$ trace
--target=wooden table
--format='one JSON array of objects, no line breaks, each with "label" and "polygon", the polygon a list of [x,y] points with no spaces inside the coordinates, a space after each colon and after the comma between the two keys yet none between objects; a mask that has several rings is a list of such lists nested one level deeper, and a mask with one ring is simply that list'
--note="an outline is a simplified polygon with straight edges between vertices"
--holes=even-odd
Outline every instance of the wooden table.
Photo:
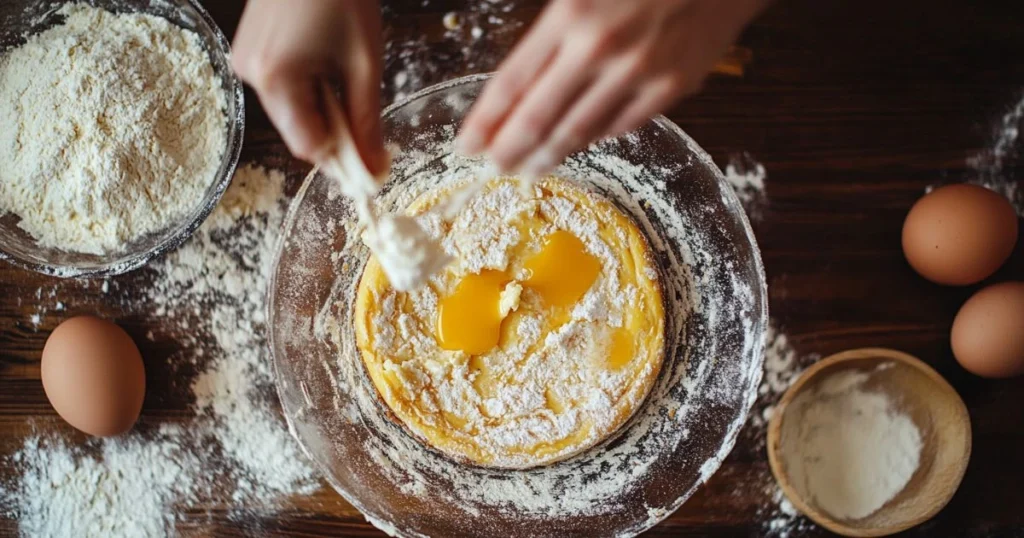
[{"label": "wooden table", "polygon": [[[989,381],[970,376],[955,363],[948,345],[948,330],[957,309],[975,288],[940,288],[916,276],[902,259],[899,237],[903,216],[927,185],[970,177],[965,159],[989,146],[996,120],[1020,98],[1024,81],[1024,41],[1019,4],[1012,2],[841,1],[793,0],[778,3],[744,34],[740,44],[753,50],[755,59],[743,78],[713,78],[702,94],[673,109],[670,115],[722,164],[735,152],[747,151],[768,168],[768,202],[755,228],[769,276],[772,313],[801,353],[828,354],[852,347],[885,346],[905,350],[933,365],[960,392],[970,411],[974,430],[974,453],[962,486],[950,505],[933,520],[907,533],[916,536],[1024,536],[1024,380]],[[122,307],[92,283],[64,283],[0,264],[0,455],[12,453],[31,431],[66,430],[47,403],[39,381],[38,356],[48,333],[68,312],[47,311],[37,327],[29,317],[40,311],[36,291],[59,285],[70,312],[118,316]],[[652,536],[752,536],[764,533],[766,457],[754,438],[746,434],[720,472],[683,508],[648,534]],[[441,67],[410,83],[432,83],[464,74],[488,70],[525,27],[524,23],[493,30],[466,59],[459,41],[445,36],[440,20],[447,11],[465,9],[465,2],[437,0],[390,1],[385,13],[387,38],[396,43],[423,36]],[[317,535],[374,536],[381,535],[331,489],[325,489],[260,522],[230,521],[224,506],[204,507],[186,515],[180,530],[186,535]],[[244,157],[286,169],[294,180],[307,168],[290,159],[250,93]],[[177,397],[158,366],[150,369],[151,384],[144,421],[175,421],[189,416],[185,395]],[[152,343],[141,337],[157,320],[127,319],[122,322],[142,345],[144,356],[166,357],[174,342]],[[208,2],[210,11],[230,36],[237,24],[241,2]],[[503,18],[523,23],[535,17],[541,3],[521,1]],[[1024,275],[1024,249],[1019,245],[1011,261],[995,279],[1020,278]],[[396,74],[404,67],[393,46],[387,65],[385,95],[394,96]],[[129,291],[140,284],[137,274],[114,279],[114,288]],[[14,535],[17,523],[0,515],[0,536]],[[1024,169],[1017,160],[1006,171],[1019,177]],[[800,534],[824,535],[814,529]]]}]

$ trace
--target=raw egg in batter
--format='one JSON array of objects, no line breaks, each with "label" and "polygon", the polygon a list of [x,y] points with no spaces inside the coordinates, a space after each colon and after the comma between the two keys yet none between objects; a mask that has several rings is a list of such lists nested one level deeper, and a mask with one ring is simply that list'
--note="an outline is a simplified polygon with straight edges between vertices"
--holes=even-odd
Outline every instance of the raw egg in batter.
[{"label": "raw egg in batter", "polygon": [[[593,284],[600,272],[601,266],[597,258],[587,252],[584,243],[570,232],[559,230],[547,236],[542,248],[525,262],[524,267],[527,277],[519,287],[507,287],[512,280],[505,272],[490,270],[464,276],[454,293],[441,301],[438,313],[438,339],[443,349],[463,351],[472,355],[484,354],[499,343],[501,322],[514,307],[502,305],[511,301],[518,305],[519,293],[523,286],[537,292],[547,306],[563,309],[576,303]],[[610,348],[612,354],[632,353],[632,347],[626,348],[618,337]],[[514,290],[515,297],[511,300],[505,289]]]},{"label": "raw egg in batter", "polygon": [[528,275],[524,284],[538,293],[548,305],[558,308],[564,308],[577,302],[593,284],[601,270],[601,265],[597,258],[590,254],[581,240],[571,233],[563,230],[559,230],[548,235],[541,250],[525,262],[524,267]]},{"label": "raw egg in batter", "polygon": [[449,350],[460,350],[473,355],[485,353],[498,343],[502,316],[500,305],[503,289],[510,279],[503,272],[489,270],[465,276],[456,288],[453,294],[441,301],[438,312],[438,338],[442,348]]}]

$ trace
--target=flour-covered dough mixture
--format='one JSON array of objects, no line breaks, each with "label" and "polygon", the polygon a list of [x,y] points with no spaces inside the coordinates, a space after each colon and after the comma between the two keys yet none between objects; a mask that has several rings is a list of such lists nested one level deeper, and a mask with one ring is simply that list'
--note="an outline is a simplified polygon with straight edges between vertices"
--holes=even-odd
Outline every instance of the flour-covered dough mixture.
[{"label": "flour-covered dough mixture", "polygon": [[359,284],[354,315],[357,341],[367,370],[380,395],[404,426],[430,445],[462,461],[500,468],[527,468],[564,459],[596,445],[618,429],[639,407],[657,376],[664,355],[664,311],[657,275],[644,236],[629,218],[606,199],[574,183],[558,179],[543,180],[525,194],[515,179],[496,179],[449,223],[431,209],[444,201],[446,192],[433,192],[413,204],[409,210],[455,261],[421,288],[407,293],[393,289],[375,258],[370,259]]},{"label": "flour-covered dough mixture", "polygon": [[226,148],[227,126],[225,111],[226,93],[197,35],[158,17],[139,14],[116,14],[79,3],[61,8],[67,21],[29,38],[25,44],[0,55],[0,193],[0,212],[10,212],[20,218],[19,226],[35,238],[41,246],[94,254],[121,250],[126,243],[163,228],[197,206],[208,186],[212,184]]}]

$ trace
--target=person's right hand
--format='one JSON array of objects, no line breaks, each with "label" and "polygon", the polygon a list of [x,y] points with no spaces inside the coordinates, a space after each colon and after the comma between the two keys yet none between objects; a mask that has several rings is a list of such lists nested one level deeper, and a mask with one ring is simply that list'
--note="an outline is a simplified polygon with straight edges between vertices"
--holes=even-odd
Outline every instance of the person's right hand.
[{"label": "person's right hand", "polygon": [[333,148],[333,127],[327,118],[324,99],[335,99],[323,91],[325,81],[340,81],[343,95],[342,104],[361,157],[372,174],[381,173],[387,166],[387,156],[383,147],[380,121],[381,33],[380,10],[377,0],[323,0],[292,2],[277,0],[249,0],[240,22],[235,40],[232,64],[239,76],[253,87],[269,117],[294,156],[319,164]]},{"label": "person's right hand", "polygon": [[503,170],[541,176],[559,165],[566,156],[602,138],[619,135],[636,128],[683,97],[696,92],[711,69],[754,16],[767,5],[768,0],[551,0],[536,22],[488,84],[463,123],[456,147],[465,155],[485,154]]}]

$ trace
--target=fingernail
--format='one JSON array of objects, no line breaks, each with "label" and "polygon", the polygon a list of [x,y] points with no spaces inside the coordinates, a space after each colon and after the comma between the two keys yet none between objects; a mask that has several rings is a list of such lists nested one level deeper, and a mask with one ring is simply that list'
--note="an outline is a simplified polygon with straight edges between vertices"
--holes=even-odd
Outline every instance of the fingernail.
[{"label": "fingernail", "polygon": [[460,134],[456,140],[455,147],[455,152],[465,157],[474,157],[480,154],[484,148],[483,145],[483,141],[473,133],[465,132]]},{"label": "fingernail", "polygon": [[551,171],[557,165],[558,157],[550,150],[546,149],[542,149],[533,154],[520,168],[522,173],[533,177],[539,177]]}]

